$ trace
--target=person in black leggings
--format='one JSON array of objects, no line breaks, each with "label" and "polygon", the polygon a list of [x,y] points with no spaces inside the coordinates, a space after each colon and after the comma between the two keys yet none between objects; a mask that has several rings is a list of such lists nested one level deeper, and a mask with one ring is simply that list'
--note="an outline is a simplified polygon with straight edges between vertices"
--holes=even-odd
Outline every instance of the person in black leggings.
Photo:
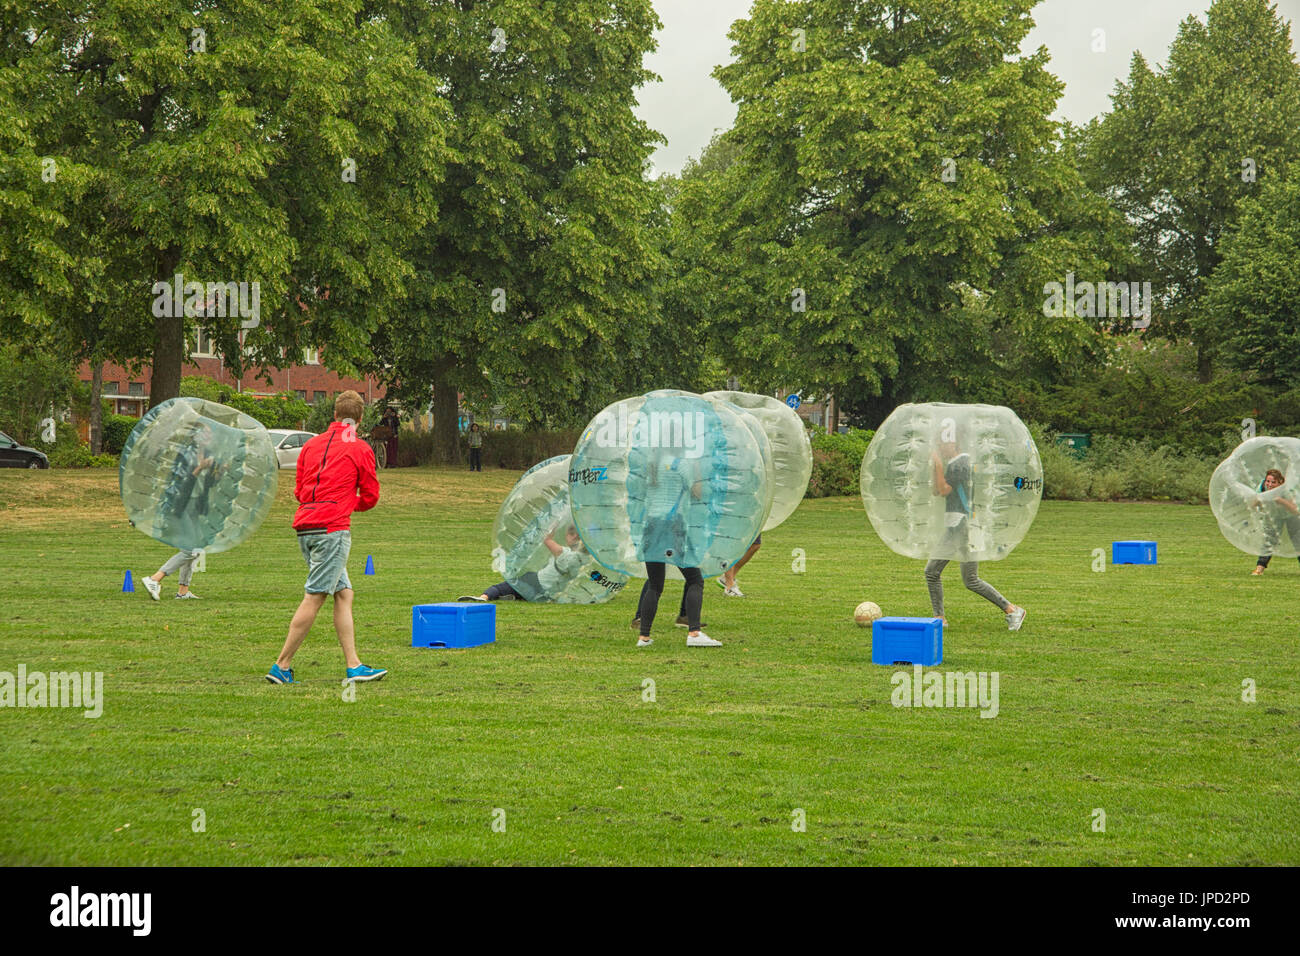
[{"label": "person in black leggings", "polygon": [[[638,647],[646,647],[653,643],[650,632],[664,586],[667,561],[651,560],[651,556],[682,559],[687,551],[686,509],[689,498],[699,498],[701,486],[696,470],[698,466],[676,459],[667,468],[657,463],[648,468],[645,496],[647,513],[643,519],[638,549],[645,562],[647,577],[638,605]],[[703,599],[703,575],[697,567],[680,567],[686,582],[681,614],[687,619],[687,646],[722,646],[703,632],[700,621]]]}]

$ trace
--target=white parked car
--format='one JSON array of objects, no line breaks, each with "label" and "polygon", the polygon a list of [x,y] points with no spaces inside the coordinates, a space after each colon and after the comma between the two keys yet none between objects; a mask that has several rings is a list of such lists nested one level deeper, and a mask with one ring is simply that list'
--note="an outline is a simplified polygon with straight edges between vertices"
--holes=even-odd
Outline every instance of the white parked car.
[{"label": "white parked car", "polygon": [[283,469],[287,468],[296,469],[297,461],[303,446],[310,438],[315,437],[315,433],[303,431],[282,429],[268,429],[274,445],[279,466]]}]

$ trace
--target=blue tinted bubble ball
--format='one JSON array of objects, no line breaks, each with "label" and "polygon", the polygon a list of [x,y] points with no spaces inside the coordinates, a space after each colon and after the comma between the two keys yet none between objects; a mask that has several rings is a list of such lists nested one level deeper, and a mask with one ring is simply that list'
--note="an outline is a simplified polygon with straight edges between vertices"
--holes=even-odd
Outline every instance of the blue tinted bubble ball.
[{"label": "blue tinted bubble ball", "polygon": [[645,576],[645,562],[660,562],[680,568],[699,568],[705,577],[718,576],[742,556],[761,529],[770,509],[768,467],[752,428],[730,404],[683,392],[657,392],[616,402],[600,412],[582,433],[569,464],[570,503],[577,529],[589,552],[606,568],[626,576]]}]

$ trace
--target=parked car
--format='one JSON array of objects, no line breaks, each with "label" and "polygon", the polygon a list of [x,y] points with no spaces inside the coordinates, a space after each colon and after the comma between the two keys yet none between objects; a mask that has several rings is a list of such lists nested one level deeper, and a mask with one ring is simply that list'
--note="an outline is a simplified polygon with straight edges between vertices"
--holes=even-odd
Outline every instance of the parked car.
[{"label": "parked car", "polygon": [[303,431],[282,429],[269,429],[276,452],[279,467],[283,469],[288,468],[296,469],[297,461],[303,446],[309,438],[315,437],[315,433]]},{"label": "parked car", "polygon": [[14,467],[36,469],[50,468],[47,455],[37,449],[22,445],[4,433],[0,431],[0,467]]}]

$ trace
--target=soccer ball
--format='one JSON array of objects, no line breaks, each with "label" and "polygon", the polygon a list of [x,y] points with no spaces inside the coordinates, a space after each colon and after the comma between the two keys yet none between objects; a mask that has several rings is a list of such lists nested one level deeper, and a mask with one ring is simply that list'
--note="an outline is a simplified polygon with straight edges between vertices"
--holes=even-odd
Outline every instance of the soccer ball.
[{"label": "soccer ball", "polygon": [[869,627],[877,619],[883,616],[881,608],[874,602],[866,601],[859,604],[855,610],[854,615],[854,619],[858,626],[863,627]]}]

